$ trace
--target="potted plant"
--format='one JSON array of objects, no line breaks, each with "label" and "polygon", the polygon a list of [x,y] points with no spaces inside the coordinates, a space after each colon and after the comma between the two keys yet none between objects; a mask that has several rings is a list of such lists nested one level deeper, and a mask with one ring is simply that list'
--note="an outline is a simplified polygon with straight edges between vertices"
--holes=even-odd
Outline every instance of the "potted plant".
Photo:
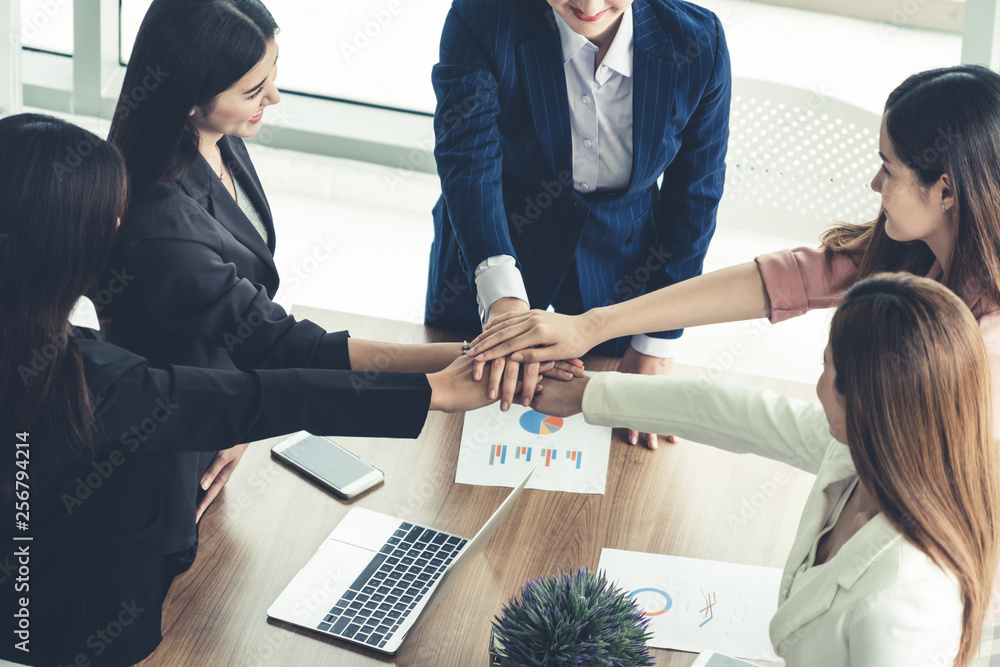
[{"label": "potted plant", "polygon": [[530,580],[522,587],[519,600],[511,598],[494,621],[490,648],[491,664],[512,667],[558,667],[576,665],[615,667],[643,667],[655,664],[646,647],[649,620],[625,593],[609,584],[603,573],[594,574],[585,568],[572,573],[559,572],[557,576]]}]

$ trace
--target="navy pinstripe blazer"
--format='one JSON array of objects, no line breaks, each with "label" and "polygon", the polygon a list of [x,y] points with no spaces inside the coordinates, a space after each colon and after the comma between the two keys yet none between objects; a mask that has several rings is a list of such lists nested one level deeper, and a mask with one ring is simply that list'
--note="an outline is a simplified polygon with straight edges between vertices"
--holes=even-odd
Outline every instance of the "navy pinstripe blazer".
[{"label": "navy pinstripe blazer", "polygon": [[[441,39],[440,60],[431,73],[438,101],[435,117],[436,159],[443,193],[434,210],[435,237],[431,253],[425,322],[438,327],[472,333],[481,330],[475,299],[474,268],[489,256],[507,254],[516,257],[533,308],[547,308],[559,292],[568,271],[577,271],[580,293],[575,300],[585,309],[617,302],[700,274],[723,188],[731,89],[729,56],[720,22],[712,11],[678,0],[634,0],[633,102],[633,160],[631,180],[625,190],[581,195],[573,190],[570,116],[560,40],[553,13],[545,0],[454,0]],[[662,337],[680,337],[676,331],[653,334]]]}]

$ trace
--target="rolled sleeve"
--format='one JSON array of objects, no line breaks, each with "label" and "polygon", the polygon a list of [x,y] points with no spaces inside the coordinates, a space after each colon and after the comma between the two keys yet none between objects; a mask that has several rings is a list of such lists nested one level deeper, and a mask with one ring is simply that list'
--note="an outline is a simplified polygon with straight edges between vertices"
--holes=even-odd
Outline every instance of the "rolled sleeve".
[{"label": "rolled sleeve", "polygon": [[857,264],[851,256],[835,253],[828,258],[824,248],[799,247],[791,250],[783,250],[756,257],[755,261],[760,271],[771,306],[770,321],[774,323],[802,315],[810,310],[835,306],[839,299],[841,287],[857,273]]}]

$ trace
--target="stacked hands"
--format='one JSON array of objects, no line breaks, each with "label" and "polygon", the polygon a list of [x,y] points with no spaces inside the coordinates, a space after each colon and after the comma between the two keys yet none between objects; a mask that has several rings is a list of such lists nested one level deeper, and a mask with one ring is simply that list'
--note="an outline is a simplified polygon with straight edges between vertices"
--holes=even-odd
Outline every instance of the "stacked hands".
[{"label": "stacked hands", "polygon": [[[583,395],[588,381],[580,356],[602,341],[597,339],[591,313],[572,316],[537,310],[504,313],[492,319],[471,345],[467,355],[460,358],[439,374],[429,376],[433,389],[456,394],[446,403],[438,403],[452,411],[475,409],[500,400],[502,411],[507,411],[515,401],[543,413],[563,417],[581,412]],[[652,375],[674,375],[674,361],[645,355],[629,347],[618,367],[619,372]],[[636,445],[640,437],[649,449],[658,448],[657,434],[642,434],[629,430],[627,441]],[[676,443],[675,436],[664,436],[667,442]],[[543,384],[542,377],[560,381]]]}]

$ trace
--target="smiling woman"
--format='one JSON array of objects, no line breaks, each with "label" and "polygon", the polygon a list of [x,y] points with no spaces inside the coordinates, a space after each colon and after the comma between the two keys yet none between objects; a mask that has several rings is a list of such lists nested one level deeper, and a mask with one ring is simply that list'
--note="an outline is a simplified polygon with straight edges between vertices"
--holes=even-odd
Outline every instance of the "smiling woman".
[{"label": "smiling woman", "polygon": [[[132,187],[110,268],[135,277],[103,310],[109,340],[143,356],[158,365],[179,364],[219,369],[314,368],[417,372],[440,370],[461,354],[461,344],[391,345],[348,338],[347,332],[328,333],[309,321],[297,321],[272,301],[280,283],[273,257],[276,233],[267,199],[243,140],[260,132],[266,107],[278,103],[276,22],[260,0],[154,0],[139,29],[108,140],[123,152]],[[237,466],[245,444],[216,454],[173,454],[166,459],[167,497],[166,529],[167,580],[192,562],[197,548],[197,521]],[[164,72],[156,81],[148,82],[149,71]],[[130,93],[139,87],[146,92],[140,100]]]},{"label": "smiling woman", "polygon": [[198,105],[191,109],[192,124],[198,131],[200,152],[204,155],[207,147],[217,144],[222,135],[232,135],[249,139],[257,134],[265,107],[280,102],[280,95],[275,84],[277,72],[278,48],[274,38],[267,40],[265,54],[258,64],[234,84],[218,95],[207,105]]}]

